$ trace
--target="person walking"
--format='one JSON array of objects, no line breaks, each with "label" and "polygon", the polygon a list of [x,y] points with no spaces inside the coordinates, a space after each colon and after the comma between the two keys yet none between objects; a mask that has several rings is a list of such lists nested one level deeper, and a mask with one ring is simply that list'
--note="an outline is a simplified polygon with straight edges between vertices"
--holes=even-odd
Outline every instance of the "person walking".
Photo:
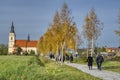
[{"label": "person walking", "polygon": [[73,60],[73,55],[71,53],[70,57],[70,61],[72,64]]},{"label": "person walking", "polygon": [[99,53],[96,58],[97,67],[100,71],[102,69],[101,67],[102,65],[103,60],[104,62],[103,56]]},{"label": "person walking", "polygon": [[92,70],[93,60],[93,56],[92,58],[91,54],[89,54],[87,59],[89,70]]}]

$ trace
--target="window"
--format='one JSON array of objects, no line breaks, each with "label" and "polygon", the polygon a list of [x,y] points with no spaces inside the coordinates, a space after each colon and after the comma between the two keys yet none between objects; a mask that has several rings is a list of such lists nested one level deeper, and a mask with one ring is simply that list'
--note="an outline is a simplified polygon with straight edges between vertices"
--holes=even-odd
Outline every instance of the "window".
[{"label": "window", "polygon": [[11,40],[13,40],[13,37],[11,37]]}]

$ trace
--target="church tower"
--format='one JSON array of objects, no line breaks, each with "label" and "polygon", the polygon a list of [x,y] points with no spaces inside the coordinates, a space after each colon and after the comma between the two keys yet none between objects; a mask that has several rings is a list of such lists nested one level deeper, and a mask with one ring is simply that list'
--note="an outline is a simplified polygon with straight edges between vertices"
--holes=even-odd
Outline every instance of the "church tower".
[{"label": "church tower", "polygon": [[14,29],[14,25],[12,21],[11,29],[9,35],[8,50],[8,53],[11,54],[13,53],[14,49],[14,48],[16,37]]}]

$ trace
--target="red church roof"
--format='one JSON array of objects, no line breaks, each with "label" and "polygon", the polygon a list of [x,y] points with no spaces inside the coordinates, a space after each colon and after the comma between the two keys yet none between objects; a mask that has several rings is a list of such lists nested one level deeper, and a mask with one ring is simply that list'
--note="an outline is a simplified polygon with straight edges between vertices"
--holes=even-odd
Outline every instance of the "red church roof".
[{"label": "red church roof", "polygon": [[33,41],[23,40],[16,40],[15,45],[21,47],[37,47],[37,41]]}]

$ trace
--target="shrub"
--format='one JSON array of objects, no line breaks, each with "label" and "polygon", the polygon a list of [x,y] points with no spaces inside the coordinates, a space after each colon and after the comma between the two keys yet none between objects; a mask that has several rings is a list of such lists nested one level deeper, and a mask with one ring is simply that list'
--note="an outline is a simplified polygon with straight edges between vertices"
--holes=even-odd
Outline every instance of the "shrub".
[{"label": "shrub", "polygon": [[74,62],[79,63],[86,63],[87,61],[87,55],[86,54],[83,54],[79,55],[76,59],[75,57]]},{"label": "shrub", "polygon": [[31,50],[30,53],[30,55],[35,55],[35,51],[33,50]]},{"label": "shrub", "polygon": [[23,55],[26,55],[27,57],[28,53],[26,50],[24,53],[23,51]]},{"label": "shrub", "polygon": [[45,66],[43,62],[39,59],[39,56],[34,56],[28,61],[28,65],[38,65],[44,67]]},{"label": "shrub", "polygon": [[2,44],[0,44],[0,55],[7,55],[8,51],[8,47],[6,45]]},{"label": "shrub", "polygon": [[111,57],[111,61],[120,61],[120,56],[116,56],[112,58]]},{"label": "shrub", "polygon": [[17,47],[16,52],[17,55],[21,55],[20,54],[22,50],[21,47]]},{"label": "shrub", "polygon": [[44,62],[46,64],[51,62],[51,60],[47,58],[43,57],[42,58],[42,62]]}]

